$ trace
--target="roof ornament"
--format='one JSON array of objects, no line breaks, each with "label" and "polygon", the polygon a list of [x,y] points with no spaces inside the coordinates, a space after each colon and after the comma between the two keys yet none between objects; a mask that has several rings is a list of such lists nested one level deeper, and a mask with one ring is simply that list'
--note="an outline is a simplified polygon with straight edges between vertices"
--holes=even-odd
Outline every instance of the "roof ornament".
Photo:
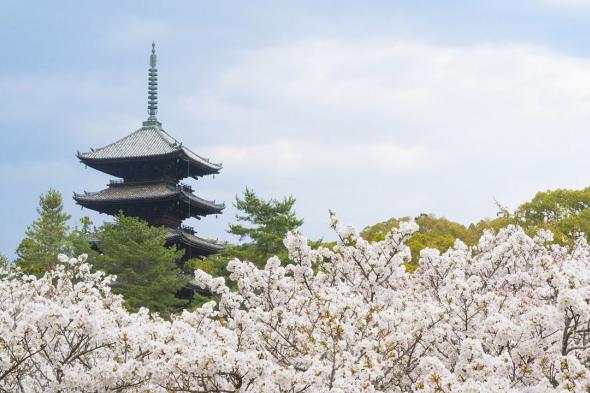
[{"label": "roof ornament", "polygon": [[158,78],[156,64],[157,66],[157,58],[155,50],[155,42],[152,42],[152,48],[150,58],[150,66],[148,74],[148,114],[149,116],[145,125],[150,125],[158,123],[156,115],[158,107]]}]

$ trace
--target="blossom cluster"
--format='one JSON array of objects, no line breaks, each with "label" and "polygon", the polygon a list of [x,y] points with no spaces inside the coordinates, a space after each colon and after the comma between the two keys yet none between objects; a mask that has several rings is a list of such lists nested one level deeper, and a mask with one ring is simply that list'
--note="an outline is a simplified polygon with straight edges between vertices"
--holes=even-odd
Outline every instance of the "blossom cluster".
[{"label": "blossom cluster", "polygon": [[590,247],[581,236],[570,250],[553,243],[551,234],[542,230],[532,238],[517,226],[485,232],[476,246],[468,247],[458,240],[445,254],[433,249],[421,250],[418,270],[410,274],[404,267],[412,256],[405,242],[418,227],[412,222],[402,223],[382,241],[370,243],[361,238],[352,226],[343,226],[333,214],[331,224],[339,238],[335,247],[312,249],[301,232],[290,232],[285,241],[290,261],[269,258],[263,270],[248,261],[233,260],[227,267],[238,288],[231,291],[223,280],[197,270],[195,280],[218,295],[218,303],[210,302],[193,312],[184,312],[166,321],[144,309],[137,313],[126,312],[122,298],[111,293],[109,285],[115,278],[91,270],[84,257],[69,259],[61,255],[58,267],[39,279],[16,272],[0,274],[0,391],[49,392],[103,391],[198,392],[585,392],[590,390]]}]

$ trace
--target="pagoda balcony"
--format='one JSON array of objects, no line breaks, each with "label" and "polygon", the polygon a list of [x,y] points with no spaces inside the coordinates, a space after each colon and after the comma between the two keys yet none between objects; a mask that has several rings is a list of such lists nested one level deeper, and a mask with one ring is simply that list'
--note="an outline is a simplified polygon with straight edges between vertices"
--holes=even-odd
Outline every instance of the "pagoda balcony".
[{"label": "pagoda balcony", "polygon": [[182,191],[190,193],[193,193],[194,191],[193,187],[187,184],[183,183],[178,183],[175,179],[168,177],[160,177],[153,179],[110,179],[108,185],[110,187],[114,187],[132,185],[144,185],[158,183],[163,183],[167,184],[171,186],[175,186],[178,191]]},{"label": "pagoda balcony", "polygon": [[181,225],[180,230],[185,233],[187,233],[193,235],[196,233],[194,227],[189,226],[185,225]]},{"label": "pagoda balcony", "polygon": [[178,183],[180,184],[176,187],[179,187],[181,191],[184,191],[189,193],[193,193],[194,191],[194,189],[190,185],[183,183]]},{"label": "pagoda balcony", "polygon": [[139,217],[155,224],[179,228],[181,221],[190,217],[199,219],[210,214],[219,214],[225,208],[225,204],[219,204],[214,201],[206,200],[195,195],[191,186],[184,184],[172,184],[160,182],[145,182],[129,183],[125,181],[114,181],[106,189],[96,192],[85,192],[81,194],[74,194],[74,198],[78,204],[99,212],[113,215],[121,211],[126,215]]}]

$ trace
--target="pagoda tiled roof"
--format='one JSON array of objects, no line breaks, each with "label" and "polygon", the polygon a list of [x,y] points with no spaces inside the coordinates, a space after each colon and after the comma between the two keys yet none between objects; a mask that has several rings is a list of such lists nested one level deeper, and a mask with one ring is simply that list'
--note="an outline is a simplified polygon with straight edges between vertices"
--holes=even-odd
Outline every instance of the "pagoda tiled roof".
[{"label": "pagoda tiled roof", "polygon": [[97,149],[91,149],[91,151],[82,153],[78,152],[77,156],[82,161],[111,161],[153,158],[172,155],[180,155],[211,173],[218,173],[222,166],[221,164],[213,163],[195,153],[160,128],[159,123],[155,123],[150,125],[145,125],[132,133],[113,143]]},{"label": "pagoda tiled roof", "polygon": [[205,200],[193,194],[190,187],[182,185],[176,185],[165,183],[149,183],[129,184],[122,183],[110,185],[108,188],[95,192],[86,192],[82,194],[74,194],[74,199],[81,204],[90,203],[113,202],[121,202],[145,200],[155,200],[164,199],[172,197],[179,197],[194,206],[198,206],[210,214],[221,212],[225,207],[225,204],[219,204],[214,201]]},{"label": "pagoda tiled roof", "polygon": [[194,248],[198,250],[203,251],[208,254],[214,253],[223,250],[224,248],[222,245],[211,242],[201,238],[191,233],[189,233],[181,229],[168,228],[168,231],[166,236],[166,240],[170,242],[178,242]]},{"label": "pagoda tiled roof", "polygon": [[[193,248],[197,251],[201,251],[206,255],[220,251],[224,249],[222,245],[203,239],[195,235],[181,229],[170,228],[166,228],[166,232],[165,239],[167,243],[180,243]],[[100,232],[91,232],[86,237],[89,242],[98,246],[100,243]]]}]

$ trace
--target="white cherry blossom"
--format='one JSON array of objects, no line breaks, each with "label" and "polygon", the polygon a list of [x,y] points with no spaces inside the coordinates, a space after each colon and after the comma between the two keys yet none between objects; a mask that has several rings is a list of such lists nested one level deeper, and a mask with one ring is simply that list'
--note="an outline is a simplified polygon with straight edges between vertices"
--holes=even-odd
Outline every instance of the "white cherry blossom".
[{"label": "white cherry blossom", "polygon": [[290,261],[269,258],[263,270],[248,261],[232,260],[227,267],[238,289],[232,292],[223,280],[197,270],[194,280],[216,294],[216,299],[191,312],[183,312],[166,321],[144,309],[135,314],[125,311],[122,298],[111,293],[109,285],[115,278],[91,270],[84,255],[73,259],[60,254],[58,267],[39,279],[16,272],[0,274],[0,391],[39,392],[117,391],[122,392],[477,392],[587,392],[590,386],[590,247],[581,237],[571,250],[552,243],[552,235],[544,230],[532,238],[517,226],[510,226],[497,233],[486,231],[476,246],[468,247],[459,240],[444,254],[432,249],[421,250],[418,270],[411,274],[404,269],[412,254],[404,242],[418,229],[414,222],[402,223],[380,242],[370,243],[360,237],[353,227],[342,225],[332,212],[331,223],[339,238],[335,247],[312,249],[301,232],[290,232],[285,241]]}]

